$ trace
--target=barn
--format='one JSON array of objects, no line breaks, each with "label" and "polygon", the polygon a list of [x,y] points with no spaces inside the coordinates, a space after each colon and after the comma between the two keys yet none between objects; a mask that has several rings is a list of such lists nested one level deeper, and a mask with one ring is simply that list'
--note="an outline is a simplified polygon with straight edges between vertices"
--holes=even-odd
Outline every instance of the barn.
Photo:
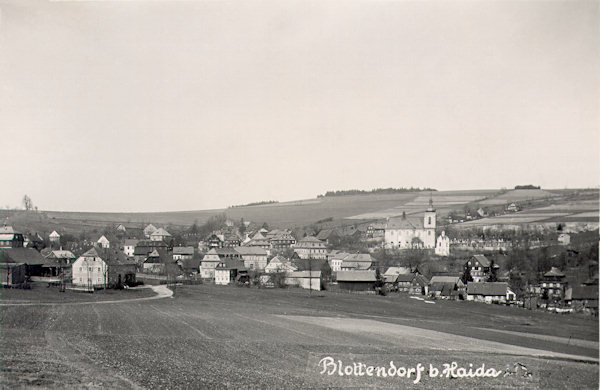
[{"label": "barn", "polygon": [[366,270],[362,271],[337,271],[337,281],[339,289],[349,291],[375,291],[375,286],[377,282],[376,271],[374,270]]}]

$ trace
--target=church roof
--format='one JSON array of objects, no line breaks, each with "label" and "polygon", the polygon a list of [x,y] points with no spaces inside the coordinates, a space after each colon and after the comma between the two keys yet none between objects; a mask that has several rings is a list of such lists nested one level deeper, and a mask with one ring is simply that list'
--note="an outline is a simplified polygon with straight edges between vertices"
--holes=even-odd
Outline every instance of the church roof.
[{"label": "church roof", "polygon": [[411,218],[404,216],[397,217],[393,217],[389,219],[385,229],[405,229],[409,230],[416,229],[423,229],[424,227],[423,220],[415,218]]}]

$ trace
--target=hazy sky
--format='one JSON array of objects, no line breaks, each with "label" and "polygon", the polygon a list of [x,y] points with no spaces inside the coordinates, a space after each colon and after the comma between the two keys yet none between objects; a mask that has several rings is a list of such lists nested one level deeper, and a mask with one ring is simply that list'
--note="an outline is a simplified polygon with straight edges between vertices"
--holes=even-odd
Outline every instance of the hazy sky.
[{"label": "hazy sky", "polygon": [[304,199],[335,189],[419,186],[447,189],[499,188],[531,183],[547,188],[598,186],[600,174],[600,59],[599,2],[571,1],[434,2],[390,1],[179,1],[85,1],[36,2],[0,0],[0,144],[3,178],[0,185],[0,206],[18,206],[26,193],[40,209],[84,211],[160,211],[216,208],[257,201]]}]

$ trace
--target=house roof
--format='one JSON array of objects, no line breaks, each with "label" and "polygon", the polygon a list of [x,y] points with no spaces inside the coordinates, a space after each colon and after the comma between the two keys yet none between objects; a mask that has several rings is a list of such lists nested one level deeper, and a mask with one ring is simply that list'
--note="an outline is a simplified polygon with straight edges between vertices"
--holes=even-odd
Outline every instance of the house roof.
[{"label": "house roof", "polygon": [[216,268],[221,269],[229,269],[246,270],[246,267],[244,266],[244,262],[239,259],[231,258],[224,258],[218,263]]},{"label": "house roof", "polygon": [[555,267],[551,267],[551,270],[544,274],[544,277],[564,277],[565,275],[559,268]]},{"label": "house roof", "polygon": [[320,240],[326,240],[333,236],[339,236],[339,233],[334,229],[323,229],[317,234],[316,238]]},{"label": "house roof", "polygon": [[76,257],[71,251],[65,250],[54,250],[50,252],[46,258],[65,259],[75,259]]},{"label": "house roof", "polygon": [[451,282],[436,282],[430,284],[430,289],[433,291],[439,291],[441,296],[450,296],[454,294],[456,284]]},{"label": "house roof", "polygon": [[311,242],[316,243],[323,243],[319,239],[313,236],[308,236],[303,238],[298,241],[298,244],[307,243]]},{"label": "house roof", "polygon": [[331,269],[327,260],[325,259],[307,259],[295,258],[290,262],[300,271],[314,271],[321,270],[325,271]]},{"label": "house roof", "polygon": [[508,284],[505,282],[482,282],[478,283],[474,282],[469,282],[467,285],[467,293],[470,295],[498,296],[507,294]]},{"label": "house roof", "polygon": [[140,240],[134,239],[127,239],[124,241],[124,245],[127,246],[136,246]]},{"label": "house roof", "polygon": [[338,283],[339,282],[374,282],[377,280],[376,275],[376,271],[372,270],[364,270],[362,271],[338,271],[336,275]]},{"label": "house roof", "polygon": [[172,235],[163,228],[158,228],[158,229],[154,231],[151,235],[152,236],[170,236]]},{"label": "house roof", "polygon": [[106,248],[106,249],[94,246],[79,257],[86,257],[90,256],[99,257],[106,263],[109,265],[131,265],[136,263],[132,260],[131,260],[122,252],[113,248]]},{"label": "house roof", "polygon": [[401,274],[397,275],[397,277],[396,281],[399,282],[410,282],[414,279],[415,275],[411,273],[412,274]]},{"label": "house roof", "polygon": [[238,246],[240,247],[235,247],[234,250],[243,256],[244,255],[267,256],[267,251],[264,249],[260,247],[256,246]]},{"label": "house roof", "polygon": [[599,295],[597,286],[578,286],[572,288],[571,298],[574,300],[598,300]]},{"label": "house roof", "polygon": [[194,247],[192,246],[176,246],[178,247],[173,247],[173,254],[176,255],[193,255],[194,253]]},{"label": "house roof", "polygon": [[21,248],[0,248],[0,263],[24,263],[30,265],[40,265],[44,264],[47,260],[36,250],[32,248],[27,248],[23,247]]},{"label": "house roof", "polygon": [[53,233],[50,233],[49,237],[53,237],[52,238],[56,237],[60,237],[60,234],[55,231],[51,232]]},{"label": "house roof", "polygon": [[12,226],[3,226],[1,227],[0,228],[0,234],[16,234],[19,232],[16,232]]},{"label": "house roof", "polygon": [[192,258],[190,259],[184,259],[180,260],[182,265],[183,269],[188,271],[190,270],[194,270],[198,271],[199,267],[201,263],[201,259],[199,258]]},{"label": "house roof", "polygon": [[457,284],[460,280],[460,276],[439,275],[435,275],[434,277],[433,275],[430,281],[431,284],[438,283],[452,283]]},{"label": "house roof", "polygon": [[491,263],[491,261],[481,254],[476,255],[472,256],[472,259],[476,260],[481,266],[486,267],[490,267]]},{"label": "house roof", "polygon": [[352,268],[365,270],[371,267],[372,263],[372,257],[368,254],[350,254],[344,258],[341,265],[342,268]]},{"label": "house roof", "polygon": [[400,267],[390,267],[385,271],[384,275],[393,275],[406,274],[410,274],[410,269],[406,267]]},{"label": "house roof", "polygon": [[321,278],[321,271],[291,271],[293,272],[289,272],[286,276],[289,278]]}]

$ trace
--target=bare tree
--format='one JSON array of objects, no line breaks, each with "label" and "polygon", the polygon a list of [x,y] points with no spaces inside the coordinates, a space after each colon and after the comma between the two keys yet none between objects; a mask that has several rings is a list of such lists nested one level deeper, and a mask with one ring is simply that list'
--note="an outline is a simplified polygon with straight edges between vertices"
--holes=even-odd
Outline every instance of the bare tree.
[{"label": "bare tree", "polygon": [[29,211],[33,209],[33,204],[31,199],[28,195],[24,195],[23,200],[22,200],[25,210]]}]

